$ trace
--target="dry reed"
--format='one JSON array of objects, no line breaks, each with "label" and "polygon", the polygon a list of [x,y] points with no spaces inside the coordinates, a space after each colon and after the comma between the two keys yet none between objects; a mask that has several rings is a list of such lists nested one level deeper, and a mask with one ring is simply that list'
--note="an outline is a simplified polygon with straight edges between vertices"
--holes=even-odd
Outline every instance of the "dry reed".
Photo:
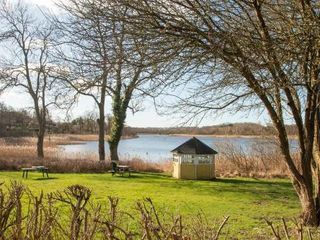
[{"label": "dry reed", "polygon": [[[0,139],[0,170],[19,170],[20,168],[35,165],[46,165],[54,172],[106,172],[110,167],[110,161],[108,160],[104,163],[97,161],[97,154],[90,153],[86,154],[63,154],[57,146],[62,144],[79,143],[85,140],[95,140],[96,136],[92,135],[56,135],[45,138],[45,159],[41,160],[36,158],[36,139],[28,137],[24,138],[6,138]],[[279,177],[288,177],[289,173],[283,159],[280,151],[274,141],[270,140],[250,145],[246,148],[240,147],[228,142],[215,146],[219,153],[216,157],[216,177],[233,177],[237,176],[250,177],[262,177],[266,178]],[[151,162],[145,161],[137,157],[128,157],[121,159],[121,163],[128,165],[135,171],[152,172],[172,172],[172,164],[170,160],[159,162]],[[295,158],[298,158],[295,153]]]},{"label": "dry reed", "polygon": [[[289,172],[279,148],[277,147],[278,145],[273,141],[264,141],[266,142],[256,143],[251,145],[245,148],[240,146],[237,146],[231,143],[225,143],[222,145],[218,145],[219,153],[216,159],[216,175],[219,177],[233,177],[240,176],[244,177],[275,178],[273,177],[284,178],[289,177]],[[294,158],[297,159],[298,155],[294,153]]]}]

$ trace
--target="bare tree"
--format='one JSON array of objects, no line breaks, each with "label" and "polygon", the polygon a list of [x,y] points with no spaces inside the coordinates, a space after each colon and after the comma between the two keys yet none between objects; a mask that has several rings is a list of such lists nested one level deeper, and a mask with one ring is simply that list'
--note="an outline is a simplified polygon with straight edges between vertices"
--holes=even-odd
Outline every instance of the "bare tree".
[{"label": "bare tree", "polygon": [[128,9],[124,6],[120,6],[109,0],[101,0],[97,1],[89,0],[69,0],[68,2],[59,4],[60,8],[65,12],[64,19],[56,17],[55,22],[62,31],[61,46],[58,56],[65,62],[67,67],[63,67],[61,72],[64,73],[59,77],[66,80],[68,84],[80,94],[92,97],[96,103],[99,109],[99,160],[105,160],[105,144],[104,140],[105,130],[105,117],[106,99],[110,96],[112,104],[112,114],[108,141],[110,150],[110,156],[111,160],[119,160],[118,153],[118,146],[124,126],[127,110],[130,109],[134,112],[139,109],[139,101],[133,101],[139,96],[147,94],[151,89],[155,89],[162,81],[160,74],[166,64],[163,60],[163,51],[152,51],[148,44],[150,39],[132,33],[132,29],[127,28],[127,23],[122,20],[122,16],[128,14]]},{"label": "bare tree", "polygon": [[71,0],[64,3],[60,2],[59,6],[63,13],[55,18],[55,26],[61,31],[60,46],[57,52],[56,56],[59,62],[63,63],[59,73],[59,78],[65,81],[66,85],[73,88],[78,94],[90,97],[93,99],[99,110],[99,117],[97,120],[99,127],[99,160],[105,160],[105,107],[108,88],[108,79],[113,66],[113,55],[114,51],[110,44],[112,31],[112,27],[109,22],[105,22],[94,12],[97,8],[93,2],[80,0]]},{"label": "bare tree", "polygon": [[[248,0],[224,0],[212,1],[208,0],[168,1],[154,0],[150,1],[126,0],[119,0],[136,12],[128,16],[128,20],[145,35],[160,35],[168,41],[179,41],[184,47],[183,51],[184,63],[194,66],[199,77],[190,83],[185,83],[193,93],[179,97],[178,108],[194,116],[203,117],[207,114],[218,110],[235,111],[262,109],[267,111],[276,130],[284,159],[291,173],[293,185],[299,197],[302,208],[302,216],[304,223],[311,225],[318,225],[320,205],[319,198],[319,132],[319,119],[320,27],[320,2],[313,0],[286,0],[282,1]],[[300,160],[294,163],[290,150],[287,131],[284,125],[286,121],[293,122],[298,130]],[[182,63],[180,54],[176,59],[176,64]]]},{"label": "bare tree", "polygon": [[[161,79],[161,73],[164,67],[160,62],[162,61],[162,57],[159,53],[150,47],[150,43],[146,37],[136,35],[132,33],[126,22],[121,20],[121,16],[126,15],[128,10],[122,6],[122,11],[118,11],[117,13],[113,13],[114,20],[117,24],[117,27],[114,31],[115,35],[114,36],[116,44],[116,61],[114,65],[112,78],[109,85],[110,95],[112,98],[112,106],[111,125],[108,142],[109,143],[110,157],[113,160],[119,160],[118,153],[118,145],[122,135],[126,118],[126,114],[129,109],[133,112],[139,111],[141,100],[138,96],[150,94],[150,91],[155,92],[155,88],[163,83]],[[105,14],[104,10],[101,14]]]},{"label": "bare tree", "polygon": [[44,158],[44,153],[43,146],[46,127],[46,122],[49,106],[58,104],[59,98],[64,94],[58,90],[56,79],[50,78],[50,73],[55,68],[50,59],[50,53],[53,47],[54,39],[54,29],[45,21],[35,17],[30,10],[31,6],[27,5],[20,1],[16,3],[12,3],[9,1],[3,0],[0,4],[0,18],[2,29],[2,40],[1,50],[2,54],[1,67],[2,76],[0,83],[3,89],[10,88],[16,88],[22,90],[31,97],[38,125],[37,134],[38,139],[37,144],[37,154],[39,158]]}]

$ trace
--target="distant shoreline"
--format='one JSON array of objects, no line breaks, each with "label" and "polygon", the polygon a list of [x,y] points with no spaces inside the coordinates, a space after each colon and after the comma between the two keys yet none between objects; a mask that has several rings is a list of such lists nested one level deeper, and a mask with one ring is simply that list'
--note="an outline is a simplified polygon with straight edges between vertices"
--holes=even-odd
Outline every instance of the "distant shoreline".
[{"label": "distant shoreline", "polygon": [[[95,134],[47,134],[44,139],[44,147],[46,148],[50,147],[51,148],[59,148],[63,146],[70,145],[84,145],[88,143],[89,142],[98,142],[98,136]],[[32,146],[36,147],[37,139],[36,137],[32,136],[28,137],[0,137],[0,147],[7,146]],[[127,140],[131,139],[138,138],[138,136],[127,136],[122,136],[121,140]],[[106,134],[105,141],[106,142],[108,141],[108,137]]]},{"label": "distant shoreline", "polygon": [[[207,134],[170,134],[168,135],[177,136],[186,136],[190,137],[195,136],[195,137],[200,136],[198,137],[203,137],[207,136],[207,137],[224,138],[261,138],[265,137],[265,136],[251,135],[223,135]],[[271,136],[266,136],[267,137],[273,137]]]},{"label": "distant shoreline", "polygon": [[[264,135],[266,136],[258,135],[224,135],[206,134],[179,134],[155,133],[136,133],[139,135],[162,135],[175,136],[196,137],[205,137],[224,138],[246,138],[251,139],[258,138],[256,139],[269,138],[273,138],[277,139],[277,137],[272,135]],[[288,138],[291,139],[297,139],[297,136],[295,135],[289,135]]]}]

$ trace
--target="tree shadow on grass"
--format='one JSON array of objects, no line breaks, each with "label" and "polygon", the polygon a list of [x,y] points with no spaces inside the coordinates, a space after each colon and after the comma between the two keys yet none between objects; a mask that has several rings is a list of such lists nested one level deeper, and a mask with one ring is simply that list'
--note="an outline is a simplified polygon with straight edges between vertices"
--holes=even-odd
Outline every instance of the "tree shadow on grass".
[{"label": "tree shadow on grass", "polygon": [[212,182],[224,183],[228,184],[247,185],[260,185],[271,186],[275,186],[275,185],[288,188],[292,188],[292,183],[288,181],[289,182],[281,181],[274,181],[262,179],[252,178],[252,181],[251,179],[233,178],[216,178],[218,179],[210,180]]},{"label": "tree shadow on grass", "polygon": [[289,181],[273,180],[255,179],[249,180],[251,179],[246,179],[236,178],[232,179],[228,178],[226,179],[220,178],[213,181],[220,184],[215,185],[210,188],[209,187],[205,187],[201,190],[206,191],[204,190],[215,192],[225,192],[234,193],[235,195],[240,194],[254,195],[256,198],[267,199],[272,199],[274,200],[286,198],[287,199],[296,199],[297,197],[292,185]]},{"label": "tree shadow on grass", "polygon": [[[150,179],[150,178],[155,179],[161,179],[165,178],[169,179],[172,178],[171,175],[169,175],[164,173],[160,173],[144,172],[131,172],[131,177],[134,176],[139,178],[143,178]],[[125,175],[127,175],[126,172]]]},{"label": "tree shadow on grass", "polygon": [[193,191],[197,194],[205,196],[210,195],[221,195],[227,194],[230,198],[233,194],[235,199],[238,197],[245,198],[252,198],[267,200],[281,201],[285,199],[287,200],[290,199],[295,201],[297,197],[296,193],[293,189],[292,185],[289,181],[277,180],[254,179],[236,178],[221,178],[213,180],[187,180],[175,179],[175,181],[170,181],[160,185],[164,186],[183,190],[184,189]]},{"label": "tree shadow on grass", "polygon": [[122,182],[153,184],[157,187],[175,189],[178,191],[193,192],[193,194],[199,194],[204,196],[213,195],[226,194],[230,196],[234,195],[234,197],[240,196],[252,198],[252,197],[258,200],[278,200],[282,201],[287,199],[296,201],[297,197],[289,180],[273,179],[274,180],[265,179],[243,178],[219,178],[212,180],[194,180],[174,179],[171,175],[158,173],[152,173],[134,172],[129,176],[123,176],[117,175],[112,177],[112,180]]},{"label": "tree shadow on grass", "polygon": [[117,178],[134,179],[138,179],[143,181],[141,181],[139,182],[144,182],[143,179],[146,182],[151,182],[155,180],[165,180],[172,179],[172,177],[166,174],[156,173],[135,172],[134,172],[133,171],[130,175],[130,176],[126,173],[124,173],[124,175],[117,174],[111,177],[119,179]]},{"label": "tree shadow on grass", "polygon": [[48,178],[35,178],[31,180],[33,180],[40,181],[44,181],[51,180],[60,179],[56,177],[50,177]]}]

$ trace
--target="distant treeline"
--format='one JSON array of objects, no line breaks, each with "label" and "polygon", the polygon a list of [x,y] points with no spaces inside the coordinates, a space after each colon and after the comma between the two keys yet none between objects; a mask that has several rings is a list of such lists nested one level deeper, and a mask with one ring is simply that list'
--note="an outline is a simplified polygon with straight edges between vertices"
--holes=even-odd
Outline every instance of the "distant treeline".
[{"label": "distant treeline", "polygon": [[[131,131],[138,133],[153,134],[180,134],[201,135],[244,135],[251,136],[249,135],[260,136],[268,136],[275,135],[276,133],[275,129],[270,125],[265,126],[260,124],[254,123],[232,123],[228,124],[225,124],[209,126],[197,127],[183,127],[161,128],[131,128]],[[296,135],[297,132],[295,127],[291,125],[287,125],[287,130],[289,135]]]},{"label": "distant treeline", "polygon": [[[38,130],[37,122],[33,113],[24,109],[15,109],[4,104],[0,102],[0,137],[8,137],[31,136],[35,136]],[[82,116],[68,121],[58,122],[54,121],[48,116],[46,129],[47,133],[60,134],[58,133],[69,134],[98,134],[98,125],[97,121],[98,119],[97,114],[93,113],[87,113]],[[125,127],[123,131],[123,136],[131,136],[135,134],[130,127]],[[108,123],[110,118],[107,118],[106,125],[106,133],[107,135],[111,126]]]},{"label": "distant treeline", "polygon": [[16,110],[3,104],[4,103],[0,103],[0,136],[2,137],[13,136],[26,136],[30,135],[31,129],[35,128],[33,127],[34,123],[33,118],[26,110]]},{"label": "distant treeline", "polygon": [[[123,136],[133,136],[139,133],[152,134],[175,134],[206,135],[247,135],[266,136],[275,135],[276,133],[275,129],[270,125],[265,126],[257,123],[231,123],[229,124],[224,124],[211,126],[195,127],[183,127],[161,128],[135,128],[126,126],[123,132]],[[0,103],[0,137],[19,136],[31,136],[35,134],[38,128],[37,123],[33,114],[25,110],[17,110]],[[97,120],[98,116],[94,113],[88,113],[83,116],[68,121],[60,122],[56,122],[50,119],[47,119],[47,132],[52,133],[77,134],[98,134],[98,125]],[[287,125],[287,131],[289,135],[296,135],[296,128],[291,125]],[[111,126],[108,123],[109,118],[107,118],[106,125],[106,133],[107,135]]]}]

